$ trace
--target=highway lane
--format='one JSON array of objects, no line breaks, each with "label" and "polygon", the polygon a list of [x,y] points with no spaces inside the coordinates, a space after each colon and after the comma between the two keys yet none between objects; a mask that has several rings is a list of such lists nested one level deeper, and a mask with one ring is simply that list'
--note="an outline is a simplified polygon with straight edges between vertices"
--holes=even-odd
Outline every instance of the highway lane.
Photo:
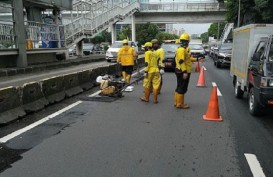
[{"label": "highway lane", "polygon": [[[160,96],[158,105],[143,103],[138,98],[144,93],[141,84],[135,86],[135,91],[131,93],[126,93],[124,98],[111,103],[99,102],[84,102],[51,120],[9,141],[3,148],[26,152],[22,154],[16,153],[22,159],[12,164],[12,168],[5,170],[0,176],[124,176],[152,176],[156,177],[177,176],[240,176],[241,172],[236,158],[235,145],[230,130],[229,121],[219,122],[209,122],[202,120],[202,116],[206,110],[211,90],[211,83],[205,88],[195,88],[198,75],[194,72],[192,79],[191,90],[187,97],[188,102],[193,108],[189,110],[178,110],[173,107],[173,93],[175,85],[175,77],[173,73],[166,73],[163,91]],[[222,113],[224,118],[226,113]]]},{"label": "highway lane", "polygon": [[[207,72],[208,78],[217,81],[217,82],[222,93],[229,119],[231,123],[231,128],[233,133],[234,133],[237,146],[237,150],[240,164],[242,169],[248,169],[248,164],[244,163],[245,159],[244,153],[250,153],[255,154],[260,162],[266,176],[273,176],[273,170],[272,166],[273,162],[273,152],[272,154],[273,144],[272,140],[273,136],[273,110],[268,111],[264,116],[260,117],[255,117],[249,114],[248,110],[247,97],[247,93],[242,100],[235,98],[233,91],[232,79],[229,73],[229,68],[225,68],[219,69],[214,66],[212,60],[210,59],[204,64],[209,71]],[[250,171],[246,170],[245,172],[246,176],[251,176]]]},{"label": "highway lane", "polygon": [[[128,93],[121,99],[112,103],[98,102],[84,102],[49,121],[11,140],[0,148],[0,153],[3,148],[8,155],[17,161],[12,164],[12,168],[6,169],[0,176],[103,176],[153,176],[158,177],[175,176],[253,176],[244,154],[249,153],[256,155],[266,176],[272,176],[272,154],[272,121],[269,114],[262,118],[254,118],[248,114],[246,99],[238,100],[233,96],[231,80],[227,69],[218,69],[214,67],[212,62],[209,60],[204,64],[207,69],[206,74],[207,88],[196,88],[197,74],[193,72],[191,80],[190,90],[186,97],[187,103],[191,105],[191,110],[176,110],[173,106],[173,94],[175,79],[173,73],[167,73],[164,77],[164,85],[162,94],[159,98],[159,105],[141,103],[138,97],[142,95],[143,90],[140,84],[135,86],[134,92]],[[211,91],[211,82],[216,82],[222,94],[219,98],[221,115],[225,121],[222,122],[208,122],[201,119],[206,110]]]}]

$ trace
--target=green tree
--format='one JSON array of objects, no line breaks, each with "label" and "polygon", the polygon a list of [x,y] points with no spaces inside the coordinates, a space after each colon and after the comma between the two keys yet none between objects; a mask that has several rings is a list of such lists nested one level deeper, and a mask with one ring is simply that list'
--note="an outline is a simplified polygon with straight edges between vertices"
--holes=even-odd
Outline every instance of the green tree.
[{"label": "green tree", "polygon": [[163,32],[158,33],[155,37],[155,38],[159,40],[159,42],[163,42],[165,40],[174,40],[179,38],[180,37],[174,34],[167,33]]},{"label": "green tree", "polygon": [[[273,0],[241,0],[240,17],[240,26],[245,25],[251,23],[273,23],[273,10],[272,12],[273,6]],[[226,19],[230,22],[237,24],[238,16],[238,8],[239,10],[238,0],[227,0],[227,8],[228,12],[226,14]]]},{"label": "green tree", "polygon": [[208,32],[204,32],[206,33],[201,34],[201,37],[202,43],[207,43],[209,39],[209,37]]},{"label": "green tree", "polygon": [[122,26],[121,30],[117,35],[117,39],[120,40],[127,39],[131,39],[131,29],[130,25],[126,25]]},{"label": "green tree", "polygon": [[137,24],[136,27],[136,37],[139,44],[142,45],[146,43],[144,42],[150,41],[155,38],[158,33],[160,32],[158,26],[155,24],[148,23],[144,24]]},{"label": "green tree", "polygon": [[[218,37],[218,23],[212,23],[209,28],[208,31],[208,36],[210,36],[216,38]],[[222,34],[225,27],[226,23],[220,23],[219,26],[219,39],[221,34]]]}]

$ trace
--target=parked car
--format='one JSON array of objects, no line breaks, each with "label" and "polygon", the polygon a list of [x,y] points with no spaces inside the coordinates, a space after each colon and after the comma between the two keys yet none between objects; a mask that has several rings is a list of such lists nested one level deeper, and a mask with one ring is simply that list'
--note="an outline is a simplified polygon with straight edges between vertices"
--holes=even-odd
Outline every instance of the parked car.
[{"label": "parked car", "polygon": [[223,67],[226,66],[230,66],[232,53],[232,43],[222,43],[224,44],[220,45],[219,49],[215,51],[214,63],[217,68]]},{"label": "parked car", "polygon": [[203,45],[203,47],[205,51],[205,55],[208,55],[210,51],[209,48],[209,46],[207,45]]},{"label": "parked car", "polygon": [[164,62],[165,66],[164,69],[165,71],[170,70],[174,70],[175,68],[175,53],[176,49],[181,45],[179,44],[171,43],[165,44],[165,43],[161,45],[161,49],[162,47],[165,53],[165,57]]},{"label": "parked car", "polygon": [[209,56],[213,59],[215,58],[216,54],[215,55],[216,52],[219,48],[219,44],[217,43],[213,44],[210,46],[210,48]]},{"label": "parked car", "polygon": [[69,55],[70,56],[75,56],[76,54],[76,45],[74,45],[68,49]]},{"label": "parked car", "polygon": [[[122,41],[115,41],[108,49],[106,52],[105,59],[108,61],[106,62],[116,61],[117,59],[117,54],[119,50],[122,46],[122,44],[123,46]],[[138,47],[136,43],[131,41],[129,41],[129,46],[133,47],[138,54]]]},{"label": "parked car", "polygon": [[204,49],[202,45],[202,43],[190,43],[189,46],[190,48],[191,56],[197,58],[195,57],[200,57],[205,59],[205,54],[206,54]]},{"label": "parked car", "polygon": [[83,46],[83,54],[85,55],[89,55],[94,53],[94,44],[90,43],[84,43]]}]

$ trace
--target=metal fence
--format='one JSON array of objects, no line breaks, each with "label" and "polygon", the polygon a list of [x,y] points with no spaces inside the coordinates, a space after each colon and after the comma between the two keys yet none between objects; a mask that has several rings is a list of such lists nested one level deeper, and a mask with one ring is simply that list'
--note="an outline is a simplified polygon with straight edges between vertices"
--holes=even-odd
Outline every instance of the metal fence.
[{"label": "metal fence", "polygon": [[13,9],[11,5],[7,0],[6,3],[4,3],[0,2],[0,49],[12,48],[16,48],[15,37],[13,27],[13,22],[11,17],[9,17],[9,14],[12,14]]},{"label": "metal fence", "polygon": [[143,12],[198,12],[217,11],[226,10],[224,4],[216,3],[178,3],[173,1],[169,3],[141,3],[140,6],[140,11]]}]

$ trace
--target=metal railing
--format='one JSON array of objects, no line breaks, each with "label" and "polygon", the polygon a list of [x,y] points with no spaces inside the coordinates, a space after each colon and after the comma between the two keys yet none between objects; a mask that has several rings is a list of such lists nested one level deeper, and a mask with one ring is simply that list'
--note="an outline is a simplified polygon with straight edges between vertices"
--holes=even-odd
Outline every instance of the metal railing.
[{"label": "metal railing", "polygon": [[121,19],[125,16],[129,14],[133,11],[139,8],[139,3],[135,0],[126,1],[128,0],[122,0],[122,1],[111,6],[107,5],[107,7],[103,6],[104,2],[101,1],[99,5],[94,6],[90,1],[86,1],[78,2],[77,4],[71,13],[71,18],[66,18],[64,21],[65,25],[64,27],[66,43],[66,46],[70,46],[80,40],[87,35],[91,36],[105,29],[108,25],[117,21]]},{"label": "metal railing", "polygon": [[[15,40],[16,36],[14,35],[13,24],[12,18],[8,18],[6,19],[0,20],[0,49],[12,48],[16,48]],[[0,13],[3,15],[12,14],[12,10],[13,10],[12,6],[8,3],[4,3],[0,2]]]},{"label": "metal railing", "polygon": [[143,12],[198,12],[217,11],[225,11],[226,9],[224,5],[225,4],[217,3],[183,3],[171,2],[169,3],[141,3],[140,6],[140,11]]}]

